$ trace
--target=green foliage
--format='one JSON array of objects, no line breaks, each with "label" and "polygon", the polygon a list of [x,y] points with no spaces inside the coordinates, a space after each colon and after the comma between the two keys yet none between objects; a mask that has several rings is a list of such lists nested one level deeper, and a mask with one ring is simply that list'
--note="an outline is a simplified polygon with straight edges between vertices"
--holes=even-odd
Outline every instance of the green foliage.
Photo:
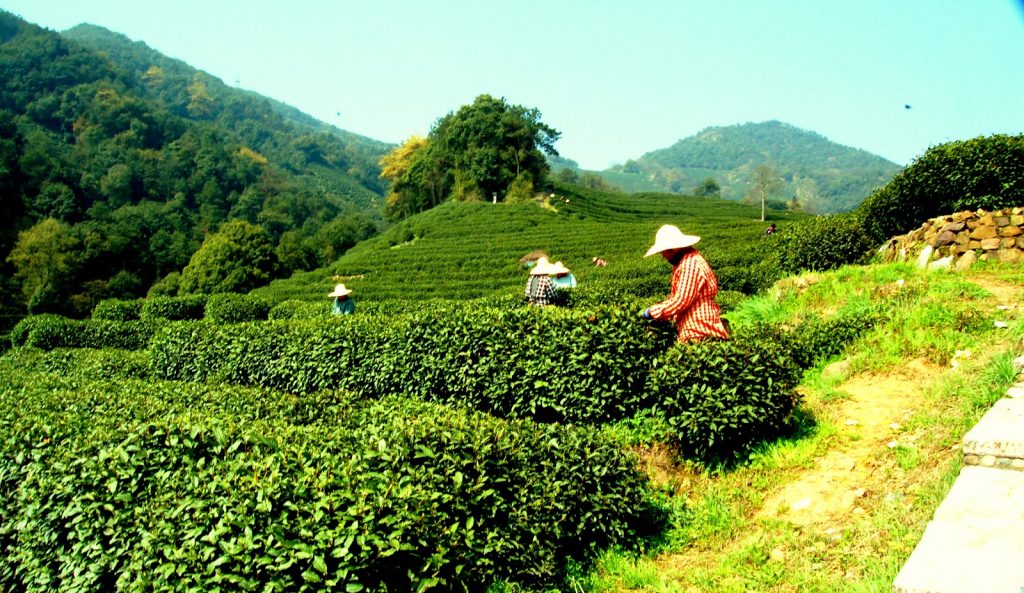
[{"label": "green foliage", "polygon": [[505,201],[509,203],[525,203],[532,199],[534,195],[534,185],[526,174],[520,174],[511,182],[507,189]]},{"label": "green foliage", "polygon": [[736,308],[736,306],[747,298],[747,295],[742,292],[731,290],[720,291],[720,290],[716,297],[716,302],[719,306],[723,314]]},{"label": "green foliage", "polygon": [[270,239],[263,229],[247,222],[236,220],[224,224],[217,233],[210,236],[193,256],[182,272],[180,283],[180,291],[185,294],[212,294],[222,292],[245,292],[268,282],[276,271],[277,263]]},{"label": "green foliage", "polygon": [[180,290],[180,278],[181,276],[179,272],[171,272],[164,277],[153,284],[147,293],[147,297],[151,298],[160,297],[173,297],[178,295]]},{"label": "green foliage", "polygon": [[649,380],[648,388],[679,441],[679,448],[683,454],[707,461],[727,461],[735,459],[756,443],[776,437],[788,429],[798,398],[794,388],[799,380],[801,369],[784,348],[769,341],[743,340],[724,341],[711,340],[674,347],[658,360]]},{"label": "green foliage", "polygon": [[[740,453],[760,440],[777,436],[795,401],[791,392],[801,368],[835,347],[834,337],[851,339],[871,323],[855,316],[804,327],[783,339],[768,330],[728,347],[704,344],[667,350],[675,339],[669,325],[649,327],[637,321],[634,309],[603,307],[591,310],[525,307],[497,308],[435,304],[400,315],[358,315],[316,320],[218,326],[188,323],[167,326],[152,342],[152,373],[162,379],[258,386],[302,394],[328,389],[348,389],[363,398],[378,399],[393,394],[470,407],[500,417],[527,418],[539,421],[602,424],[632,417],[656,405],[685,444],[685,453],[707,460]],[[737,412],[732,404],[751,400]],[[699,423],[712,426],[698,431]]]},{"label": "green foliage", "polygon": [[[83,313],[100,299],[141,297],[156,281],[182,269],[208,233],[232,218],[263,226],[275,247],[285,233],[315,256],[289,260],[289,265],[307,268],[325,264],[339,253],[339,244],[320,232],[339,217],[380,220],[380,202],[384,188],[376,162],[389,146],[326,125],[283,105],[238,89],[124,37],[93,26],[79,26],[61,36],[4,13],[0,17],[6,35],[0,62],[0,188],[0,260],[6,260],[18,232],[52,218],[66,227],[67,249],[58,241],[48,241],[60,257],[47,257],[41,266],[18,256],[32,312]],[[158,294],[175,294],[163,286]]]},{"label": "green foliage", "polygon": [[146,379],[149,372],[149,354],[147,350],[130,350],[111,348],[62,348],[47,351],[31,348],[16,349],[0,358],[0,373],[18,372],[37,373],[51,373],[63,377],[73,376],[78,379],[89,380],[133,379]]},{"label": "green foliage", "polygon": [[[320,302],[338,281],[330,278],[339,275],[361,302],[443,299],[461,300],[522,295],[527,275],[518,259],[539,248],[569,267],[580,283],[576,291],[585,306],[624,302],[623,298],[662,296],[668,294],[669,267],[657,258],[642,258],[660,224],[684,224],[684,231],[702,236],[699,248],[718,275],[721,289],[752,293],[766,288],[781,275],[771,237],[764,237],[758,209],[733,202],[657,194],[628,195],[556,185],[553,192],[569,201],[552,200],[557,211],[530,204],[445,204],[409,218],[346,252],[335,264],[316,272],[296,274],[255,292],[275,302],[296,299]],[[769,213],[782,234],[807,215]],[[593,257],[606,259],[607,267],[594,267]]]},{"label": "green foliage", "polygon": [[165,320],[174,321],[203,319],[207,297],[203,295],[192,295],[179,297],[156,297],[144,300],[139,317],[143,320]]},{"label": "green foliage", "polygon": [[268,319],[273,320],[300,319],[311,319],[330,316],[330,302],[326,299],[319,302],[311,302],[294,299],[289,299],[276,304],[272,307],[268,313]]},{"label": "green foliage", "polygon": [[784,327],[778,324],[756,323],[740,328],[736,333],[737,340],[777,344],[802,369],[810,368],[822,360],[826,360],[843,352],[861,336],[876,325],[880,316],[878,312],[870,309],[856,307],[851,309],[844,309],[833,315],[826,317],[816,314],[809,314],[793,327]]},{"label": "green foliage", "polygon": [[78,320],[70,319],[57,315],[48,314],[26,317],[12,330],[11,339],[13,345],[38,348],[44,350],[51,350],[57,348],[116,348],[134,350],[146,348],[157,327],[155,323],[140,321],[110,321],[98,319]]},{"label": "green foliage", "polygon": [[936,145],[930,148],[887,185],[870,196],[858,210],[866,235],[876,244],[880,244],[892,236],[908,232],[930,217],[976,208],[997,209],[1024,204],[1024,135],[994,135]]},{"label": "green foliage", "polygon": [[292,321],[217,327],[204,324],[169,325],[153,343],[153,372],[166,379],[196,381],[214,380],[306,393],[333,388],[352,389],[371,399],[397,393],[438,402],[465,405],[500,416],[533,418],[546,421],[602,422],[631,415],[644,406],[642,390],[650,358],[670,344],[671,332],[651,332],[637,322],[633,311],[614,308],[587,310],[540,309],[522,306],[510,310],[436,305],[402,315],[358,315],[306,322]]},{"label": "green foliage", "polygon": [[216,323],[235,323],[266,320],[271,309],[271,304],[261,297],[242,294],[228,293],[212,295],[208,298],[205,307],[204,318]]},{"label": "green foliage", "polygon": [[145,301],[141,299],[128,300],[112,299],[105,299],[97,304],[92,313],[91,317],[94,319],[99,319],[115,321],[124,321],[139,320],[141,317],[141,311]]},{"label": "green foliage", "polygon": [[693,189],[693,195],[699,197],[720,197],[721,193],[721,187],[713,176],[710,176]]},{"label": "green foliage", "polygon": [[846,264],[862,262],[876,246],[864,227],[863,219],[855,212],[824,217],[818,217],[804,221],[784,233],[776,233],[777,250],[782,268],[785,272],[794,273],[804,270],[829,270]]},{"label": "green foliage", "polygon": [[67,310],[60,301],[65,278],[79,265],[76,250],[77,242],[70,234],[68,226],[52,218],[40,222],[29,229],[18,234],[18,241],[6,259],[15,267],[15,276],[22,279],[23,293],[30,312],[61,311]]},{"label": "green foliage", "polygon": [[304,399],[272,391],[135,381],[89,382],[8,370],[0,389],[0,538],[6,557],[0,568],[0,588],[13,591],[110,590],[142,586],[151,591],[212,590],[226,585],[245,590],[321,591],[327,588],[353,591],[484,590],[497,580],[532,587],[557,584],[570,564],[590,562],[601,548],[627,544],[655,526],[646,481],[619,445],[585,428],[504,421],[459,410],[394,399],[358,410],[347,404],[343,393],[326,393]]},{"label": "green foliage", "polygon": [[382,160],[383,176],[392,183],[388,206],[390,216],[400,218],[432,207],[451,197],[464,201],[489,201],[495,194],[504,200],[510,193],[514,201],[543,183],[549,169],[544,153],[558,155],[553,146],[561,134],[541,121],[538,109],[530,109],[482,94],[471,103],[437,120],[426,141],[414,138]]}]

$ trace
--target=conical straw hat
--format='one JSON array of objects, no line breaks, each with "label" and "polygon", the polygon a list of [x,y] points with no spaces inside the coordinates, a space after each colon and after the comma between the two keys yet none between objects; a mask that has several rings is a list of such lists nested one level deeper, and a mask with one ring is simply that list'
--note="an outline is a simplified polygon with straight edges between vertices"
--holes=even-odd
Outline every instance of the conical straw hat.
[{"label": "conical straw hat", "polygon": [[671,249],[677,249],[689,247],[694,245],[701,240],[699,236],[683,234],[676,226],[670,225],[664,225],[657,231],[654,245],[648,250],[644,257],[647,257],[657,253]]}]

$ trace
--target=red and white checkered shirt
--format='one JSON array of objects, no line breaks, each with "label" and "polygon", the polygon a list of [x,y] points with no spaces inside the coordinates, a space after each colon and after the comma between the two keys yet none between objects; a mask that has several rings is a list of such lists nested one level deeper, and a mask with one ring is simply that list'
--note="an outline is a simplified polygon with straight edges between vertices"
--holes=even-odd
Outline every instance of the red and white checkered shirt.
[{"label": "red and white checkered shirt", "polygon": [[720,309],[715,300],[718,289],[717,278],[707,262],[699,252],[694,249],[684,254],[673,268],[671,293],[668,299],[649,308],[650,316],[656,320],[674,320],[678,330],[678,341],[683,342],[710,337],[727,339],[728,335],[720,316]]}]

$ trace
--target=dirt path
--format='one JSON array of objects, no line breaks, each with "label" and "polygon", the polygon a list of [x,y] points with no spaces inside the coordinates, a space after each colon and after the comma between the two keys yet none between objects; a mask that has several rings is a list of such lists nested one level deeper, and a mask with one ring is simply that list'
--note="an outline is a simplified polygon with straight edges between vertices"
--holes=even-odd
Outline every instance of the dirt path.
[{"label": "dirt path", "polygon": [[[850,395],[839,406],[836,418],[838,432],[828,453],[816,460],[814,466],[767,498],[758,514],[758,518],[780,518],[802,526],[819,526],[825,529],[842,527],[851,517],[864,512],[858,504],[862,499],[883,491],[876,484],[886,477],[875,475],[886,448],[899,447],[905,419],[922,406],[922,395],[928,390],[930,381],[945,369],[923,359],[914,359],[885,376],[863,375],[853,377],[837,389]],[[981,276],[969,280],[991,293],[996,307],[1017,308],[1022,290],[1020,286]]]},{"label": "dirt path", "polygon": [[896,446],[903,421],[913,412],[929,382],[941,369],[920,358],[910,362],[896,374],[882,377],[872,376],[857,376],[838,388],[850,396],[839,405],[837,433],[833,439],[834,444],[826,455],[816,460],[814,466],[765,500],[759,517],[784,519],[800,525],[819,525],[836,528],[851,515],[863,512],[857,505],[859,499],[873,495],[877,460],[883,450]]}]

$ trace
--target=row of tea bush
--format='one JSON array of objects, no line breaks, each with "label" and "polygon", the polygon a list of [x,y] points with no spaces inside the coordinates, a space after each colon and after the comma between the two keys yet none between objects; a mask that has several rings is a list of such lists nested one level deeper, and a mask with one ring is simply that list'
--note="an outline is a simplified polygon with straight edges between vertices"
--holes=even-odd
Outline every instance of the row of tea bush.
[{"label": "row of tea bush", "polygon": [[141,590],[154,591],[348,591],[485,590],[499,580],[531,586],[557,584],[570,562],[587,562],[601,549],[614,545],[626,546],[656,529],[662,518],[635,458],[591,428],[504,420],[460,409],[394,397],[358,407],[344,391],[326,391],[300,396],[264,389],[125,379],[97,381],[38,370],[60,352],[10,352],[0,362],[0,590],[25,592]]}]

